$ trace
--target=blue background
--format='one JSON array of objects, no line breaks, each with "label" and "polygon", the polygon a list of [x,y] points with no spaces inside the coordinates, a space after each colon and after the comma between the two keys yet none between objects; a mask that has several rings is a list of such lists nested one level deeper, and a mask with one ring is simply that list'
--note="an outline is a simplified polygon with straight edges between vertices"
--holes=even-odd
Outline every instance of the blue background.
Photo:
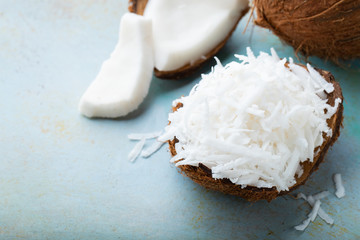
[{"label": "blue background", "polygon": [[[320,205],[336,221],[332,227],[318,218],[303,232],[294,231],[293,226],[302,222],[311,209],[303,200],[295,200],[290,196],[281,197],[269,203],[264,201],[250,203],[238,198],[206,190],[183,176],[169,163],[170,155],[166,147],[147,159],[138,159],[134,164],[127,161],[127,155],[135,143],[127,139],[128,133],[160,131],[167,123],[167,115],[171,108],[172,100],[188,93],[194,84],[198,82],[200,73],[207,73],[215,63],[213,59],[192,77],[176,81],[162,80],[154,77],[147,98],[137,111],[124,118],[115,120],[97,119],[91,120],[81,116],[77,109],[79,98],[99,71],[102,62],[109,57],[117,41],[120,17],[127,11],[127,1],[103,0],[28,0],[0,1],[0,199],[0,239],[235,239],[360,239],[360,193],[359,188],[360,144],[360,78],[359,61],[348,62],[338,65],[316,58],[308,59],[315,66],[331,71],[342,87],[345,100],[345,119],[340,138],[329,152],[323,164],[297,192],[311,194],[324,190],[335,192],[331,176],[335,173],[342,173],[347,196],[339,200],[332,194]],[[242,19],[236,31],[218,56],[224,64],[235,59],[232,54],[244,54],[247,46],[251,47],[256,55],[262,50],[268,52],[273,46],[281,57],[294,57],[294,49],[283,44],[267,30],[249,24],[246,33],[242,34],[250,14]]]}]

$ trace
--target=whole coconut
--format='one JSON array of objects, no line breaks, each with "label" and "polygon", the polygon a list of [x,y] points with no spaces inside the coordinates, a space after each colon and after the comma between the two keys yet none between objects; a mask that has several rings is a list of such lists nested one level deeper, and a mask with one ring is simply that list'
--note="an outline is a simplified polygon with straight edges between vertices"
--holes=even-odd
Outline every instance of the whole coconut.
[{"label": "whole coconut", "polygon": [[254,6],[256,10],[256,15],[255,23],[260,26],[270,29],[279,37],[287,43],[293,46],[296,52],[301,51],[305,56],[314,55],[336,61],[339,59],[350,59],[360,57],[360,0],[254,0]]}]

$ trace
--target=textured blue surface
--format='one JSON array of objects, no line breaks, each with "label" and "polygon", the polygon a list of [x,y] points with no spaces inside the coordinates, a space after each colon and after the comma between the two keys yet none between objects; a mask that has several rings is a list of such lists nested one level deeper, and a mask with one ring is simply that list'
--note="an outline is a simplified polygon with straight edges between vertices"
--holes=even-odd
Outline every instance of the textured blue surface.
[{"label": "textured blue surface", "polygon": [[[341,67],[317,58],[309,59],[315,66],[331,71],[342,86],[345,99],[345,113],[344,128],[338,141],[329,152],[320,168],[299,191],[310,194],[325,190],[334,192],[332,173],[342,173],[347,196],[340,200],[331,194],[321,205],[336,221],[331,227],[318,218],[305,232],[294,231],[293,226],[299,224],[311,209],[301,200],[294,200],[289,196],[279,198],[270,203],[265,202],[249,203],[239,198],[205,190],[180,174],[169,162],[169,153],[165,147],[148,159],[138,159],[136,163],[128,162],[127,155],[135,143],[127,140],[126,134],[133,132],[146,132],[162,129],[167,123],[167,117],[172,100],[187,93],[198,80],[200,72],[208,72],[213,61],[203,67],[194,77],[178,81],[168,81],[154,78],[147,98],[138,110],[125,118],[116,120],[86,119],[77,112],[77,105],[80,97],[99,70],[101,64],[109,55],[117,42],[119,20],[127,7],[127,1],[61,0],[22,0],[12,1],[0,0],[0,203],[0,239],[195,239],[360,239],[360,192],[359,188],[360,144],[360,78],[359,61]],[[218,57],[225,63],[234,59],[233,53],[245,54],[245,46],[251,46],[256,54],[261,50],[268,52],[273,45],[280,57],[294,56],[293,48],[284,45],[268,31],[250,24],[245,34],[241,34],[250,15],[247,15]]]}]

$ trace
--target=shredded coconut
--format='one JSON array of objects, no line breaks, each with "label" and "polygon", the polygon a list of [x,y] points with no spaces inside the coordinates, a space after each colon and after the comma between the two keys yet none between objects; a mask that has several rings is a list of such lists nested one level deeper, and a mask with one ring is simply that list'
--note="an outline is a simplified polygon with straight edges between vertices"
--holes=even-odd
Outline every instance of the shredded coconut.
[{"label": "shredded coconut", "polygon": [[143,150],[142,149],[141,156],[142,157],[146,158],[150,156],[159,150],[165,143],[166,142],[163,142],[155,141],[151,146]]},{"label": "shredded coconut", "polygon": [[[325,191],[318,194],[313,195],[315,196],[309,195],[308,197],[304,194],[303,193],[299,193],[297,196],[297,200],[301,198],[308,202],[309,205],[314,208],[315,206],[316,201],[327,196],[328,194],[324,192],[328,192],[329,191]],[[317,211],[317,215],[322,219],[328,224],[332,225],[334,222],[334,220],[319,206]],[[316,197],[317,199],[314,198]]]},{"label": "shredded coconut", "polygon": [[[316,201],[312,207],[313,207],[307,219],[302,222],[301,224],[294,227],[296,230],[303,231],[306,229],[310,222],[313,222],[318,214],[320,209],[321,202],[320,200],[316,200]],[[306,198],[306,197],[303,193],[301,196]]]},{"label": "shredded coconut", "polygon": [[300,225],[295,226],[294,228],[299,231],[303,231],[307,228],[309,224],[311,219],[309,218],[307,218],[307,219],[303,221]]},{"label": "shredded coconut", "polygon": [[328,196],[330,193],[329,191],[323,191],[319,193],[313,195],[313,198],[316,200],[320,200]]},{"label": "shredded coconut", "polygon": [[[156,131],[158,132],[140,133],[132,133],[128,134],[128,139],[132,140],[136,140],[139,141],[134,147],[131,151],[128,156],[128,159],[132,162],[134,162],[139,156],[139,155],[144,158],[148,158],[149,157],[160,149],[165,143],[165,142],[158,141],[158,137],[162,134],[162,131]],[[155,143],[154,141],[150,146],[145,149],[143,149],[145,145],[146,141],[150,140],[148,139],[155,139]]]},{"label": "shredded coconut", "polygon": [[338,174],[334,174],[333,180],[334,180],[336,190],[335,195],[339,198],[341,198],[345,196],[345,189],[342,182],[341,174],[337,173]]},{"label": "shredded coconut", "polygon": [[133,140],[140,140],[144,138],[146,139],[150,139],[159,137],[161,135],[162,131],[156,131],[158,132],[142,133],[132,133],[128,134],[128,139]]},{"label": "shredded coconut", "polygon": [[141,152],[141,151],[145,144],[145,140],[147,139],[143,138],[134,146],[134,147],[128,155],[128,158],[130,162],[134,162],[137,158]]},{"label": "shredded coconut", "polygon": [[320,218],[322,218],[326,223],[331,225],[334,224],[334,219],[329,216],[322,208],[319,208],[318,214]]},{"label": "shredded coconut", "polygon": [[321,202],[320,200],[316,200],[316,201],[313,207],[311,212],[310,213],[308,217],[310,218],[311,222],[313,222],[318,214],[318,212],[320,208]]},{"label": "shredded coconut", "polygon": [[303,173],[300,163],[307,160],[312,162],[314,157],[314,149],[323,143],[323,133],[330,137],[332,133],[325,120],[336,112],[337,107],[341,100],[337,99],[334,107],[327,104],[326,93],[331,93],[334,89],[333,85],[329,83],[308,64],[308,70],[293,63],[292,58],[285,68],[286,58],[280,59],[273,48],[270,55],[262,52],[257,58],[248,47],[247,56],[235,55],[241,62],[232,62],[223,67],[217,58],[217,65],[213,67],[211,73],[202,75],[202,80],[193,88],[188,96],[175,100],[173,106],[182,103],[183,107],[170,114],[168,120],[172,123],[165,128],[165,133],[159,137],[160,141],[172,140],[175,136],[179,141],[175,146],[177,154],[170,160],[178,165],[190,165],[197,166],[201,163],[210,168],[215,179],[229,178],[233,183],[243,187],[250,186],[269,188],[275,186],[278,191],[287,190],[296,183],[295,176]]},{"label": "shredded coconut", "polygon": [[[321,218],[327,223],[331,225],[335,222],[334,221],[320,206],[318,213],[319,217]],[[315,199],[310,195],[307,199],[308,203],[313,207],[315,203]]]}]

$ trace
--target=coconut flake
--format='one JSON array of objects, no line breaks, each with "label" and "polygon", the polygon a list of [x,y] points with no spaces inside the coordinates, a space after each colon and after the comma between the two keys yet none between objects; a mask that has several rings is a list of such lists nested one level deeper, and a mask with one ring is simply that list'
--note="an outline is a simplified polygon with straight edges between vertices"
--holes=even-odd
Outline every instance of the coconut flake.
[{"label": "coconut flake", "polygon": [[146,138],[142,138],[134,147],[128,155],[128,158],[130,162],[134,162],[137,158],[141,152],[143,147],[144,147]]},{"label": "coconut flake", "polygon": [[308,218],[301,223],[301,224],[294,227],[295,229],[299,231],[303,231],[308,227],[309,223],[314,221],[319,212],[321,203],[320,200],[316,200],[315,204],[313,206],[312,210],[308,216]]},{"label": "coconut flake", "polygon": [[306,195],[300,192],[299,194],[298,192],[298,196],[297,194],[296,199],[301,199],[301,198],[305,200],[307,200],[307,199]]},{"label": "coconut flake", "polygon": [[336,190],[335,195],[339,198],[341,198],[345,196],[345,189],[342,182],[341,174],[339,173],[335,174],[334,174],[333,180],[334,180]]},{"label": "coconut flake", "polygon": [[[319,217],[325,221],[327,223],[331,225],[335,222],[334,221],[319,205],[319,208],[317,212]],[[315,207],[314,206],[316,202],[315,198],[311,195],[308,196],[308,197],[304,194],[303,193],[299,193],[296,198],[299,199],[301,198],[308,202],[308,203],[311,207]],[[325,191],[315,195],[313,195],[319,199],[321,197],[325,197],[325,192],[329,192],[327,191]]]},{"label": "coconut flake", "polygon": [[159,137],[161,135],[162,131],[156,131],[158,132],[142,133],[132,133],[128,134],[128,139],[133,140],[150,139]]},{"label": "coconut flake", "polygon": [[316,200],[320,200],[328,196],[330,193],[329,191],[323,191],[319,193],[313,195],[313,198]]},{"label": "coconut flake", "polygon": [[318,214],[318,212],[320,208],[321,202],[320,200],[316,200],[315,204],[314,204],[313,208],[308,217],[310,218],[311,222],[313,222]]},{"label": "coconut flake", "polygon": [[[331,225],[335,222],[334,221],[320,206],[318,213],[319,217],[323,219],[326,222]],[[311,206],[313,207],[315,203],[315,201],[314,197],[310,195],[311,196],[308,196],[307,200],[310,205]]]},{"label": "coconut flake", "polygon": [[307,64],[307,68],[312,78],[319,83],[322,88],[328,93],[330,93],[334,91],[334,85],[328,82],[321,76],[319,72],[314,69],[310,64]]},{"label": "coconut flake", "polygon": [[271,54],[273,58],[279,61],[280,59],[276,52],[274,48],[270,48]]},{"label": "coconut flake", "polygon": [[329,216],[322,208],[319,208],[318,215],[321,218],[327,223],[331,225],[334,224],[334,219]]},{"label": "coconut flake", "polygon": [[[313,161],[315,155],[313,150],[317,148],[324,142],[323,133],[331,136],[332,132],[326,121],[336,112],[341,100],[336,100],[333,107],[324,100],[321,92],[333,92],[333,85],[329,83],[309,65],[307,70],[292,63],[285,67],[286,58],[280,59],[273,49],[270,54],[262,52],[257,58],[249,47],[246,56],[236,55],[240,62],[232,62],[224,66],[216,59],[217,63],[208,74],[203,74],[200,82],[193,87],[189,95],[173,101],[173,106],[180,103],[184,106],[169,115],[168,120],[172,123],[165,128],[165,132],[158,140],[163,141],[173,140],[175,136],[179,141],[175,146],[177,155],[172,158],[170,162],[176,162],[176,166],[183,165],[189,165],[198,166],[200,162],[212,170],[213,178],[229,178],[234,183],[243,187],[249,186],[275,188],[279,191],[287,190],[296,183],[295,175],[302,175],[303,170],[300,164],[305,161]],[[238,159],[247,159],[239,162]]]},{"label": "coconut flake", "polygon": [[151,146],[143,150],[142,149],[141,156],[142,157],[146,158],[150,156],[159,150],[165,143],[166,142],[163,142],[155,141]]},{"label": "coconut flake", "polygon": [[300,225],[295,226],[294,228],[299,231],[303,231],[307,228],[309,224],[311,219],[309,218],[307,218],[307,219],[303,221]]},{"label": "coconut flake", "polygon": [[337,110],[339,105],[342,101],[340,98],[336,98],[335,101],[335,103],[333,107],[329,105],[326,109],[327,109],[327,111],[326,115],[329,119],[333,114],[335,114]]}]

